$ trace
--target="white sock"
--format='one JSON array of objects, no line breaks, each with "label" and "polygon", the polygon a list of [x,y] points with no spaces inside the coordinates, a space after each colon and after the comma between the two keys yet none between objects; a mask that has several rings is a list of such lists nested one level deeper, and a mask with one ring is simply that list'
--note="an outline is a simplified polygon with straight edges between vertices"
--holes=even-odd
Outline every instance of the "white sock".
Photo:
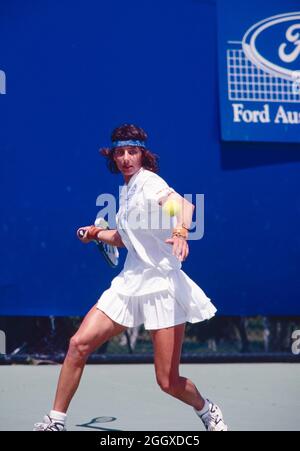
[{"label": "white sock", "polygon": [[49,414],[49,417],[54,420],[59,422],[65,424],[67,418],[67,414],[53,410],[51,410]]},{"label": "white sock", "polygon": [[209,403],[205,398],[204,402],[205,401],[203,408],[200,410],[198,410],[194,408],[195,411],[198,416],[201,416],[208,411],[210,406],[209,407]]}]

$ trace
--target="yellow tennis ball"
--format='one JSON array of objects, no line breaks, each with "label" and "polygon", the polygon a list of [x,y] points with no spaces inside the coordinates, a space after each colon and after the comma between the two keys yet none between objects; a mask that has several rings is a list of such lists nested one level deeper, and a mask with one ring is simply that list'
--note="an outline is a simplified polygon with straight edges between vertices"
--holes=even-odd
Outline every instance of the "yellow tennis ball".
[{"label": "yellow tennis ball", "polygon": [[166,214],[172,217],[178,214],[180,210],[180,206],[178,202],[174,200],[169,200],[165,202],[162,208],[165,214]]}]

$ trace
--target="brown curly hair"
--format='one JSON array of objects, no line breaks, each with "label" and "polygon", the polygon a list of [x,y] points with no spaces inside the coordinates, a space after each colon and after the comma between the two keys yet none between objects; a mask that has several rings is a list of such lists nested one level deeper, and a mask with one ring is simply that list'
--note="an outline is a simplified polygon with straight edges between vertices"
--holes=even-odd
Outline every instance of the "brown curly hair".
[{"label": "brown curly hair", "polygon": [[[111,137],[112,142],[120,140],[135,140],[146,141],[148,137],[145,131],[141,128],[135,125],[131,124],[125,124],[113,130]],[[149,149],[146,148],[136,147],[142,150],[142,166],[146,169],[156,173],[158,172],[158,155],[152,153]],[[101,155],[107,158],[107,167],[111,172],[116,174],[120,172],[113,158],[114,148],[101,148],[99,151]]]}]

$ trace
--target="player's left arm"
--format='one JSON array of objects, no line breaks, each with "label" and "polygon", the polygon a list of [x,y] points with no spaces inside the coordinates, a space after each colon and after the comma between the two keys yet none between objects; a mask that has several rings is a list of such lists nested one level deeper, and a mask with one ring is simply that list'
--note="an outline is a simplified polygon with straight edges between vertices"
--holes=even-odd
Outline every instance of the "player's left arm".
[{"label": "player's left arm", "polygon": [[188,230],[191,226],[193,214],[195,207],[192,203],[187,200],[176,192],[173,192],[159,201],[159,203],[162,207],[165,203],[170,201],[174,203],[177,207],[175,211],[177,222],[177,227],[182,227],[182,226]]},{"label": "player's left arm", "polygon": [[166,240],[166,243],[173,245],[173,254],[181,261],[185,261],[189,253],[189,247],[187,242],[188,236],[188,231],[191,225],[192,221],[193,214],[195,206],[176,192],[173,192],[159,201],[160,205],[163,207],[166,202],[171,202],[171,204],[175,205],[174,212],[173,212],[177,220],[176,227],[173,231],[172,237]]}]

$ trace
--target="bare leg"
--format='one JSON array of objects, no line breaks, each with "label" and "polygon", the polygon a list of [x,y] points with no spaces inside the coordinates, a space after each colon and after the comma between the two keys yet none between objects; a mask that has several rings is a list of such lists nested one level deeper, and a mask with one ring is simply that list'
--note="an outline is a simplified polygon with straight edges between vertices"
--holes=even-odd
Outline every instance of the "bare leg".
[{"label": "bare leg", "polygon": [[83,371],[87,359],[90,354],[108,340],[126,330],[126,327],[120,325],[111,320],[108,316],[94,306],[86,316],[77,332],[71,339],[69,349],[60,373],[53,410],[65,413],[78,387]]},{"label": "bare leg", "polygon": [[176,326],[168,328],[156,330],[151,330],[150,332],[154,348],[154,357],[156,377],[158,383],[163,391],[191,406],[200,411],[203,407],[205,402],[192,381],[179,375],[179,368],[182,345],[184,334],[185,324],[181,324]]}]

